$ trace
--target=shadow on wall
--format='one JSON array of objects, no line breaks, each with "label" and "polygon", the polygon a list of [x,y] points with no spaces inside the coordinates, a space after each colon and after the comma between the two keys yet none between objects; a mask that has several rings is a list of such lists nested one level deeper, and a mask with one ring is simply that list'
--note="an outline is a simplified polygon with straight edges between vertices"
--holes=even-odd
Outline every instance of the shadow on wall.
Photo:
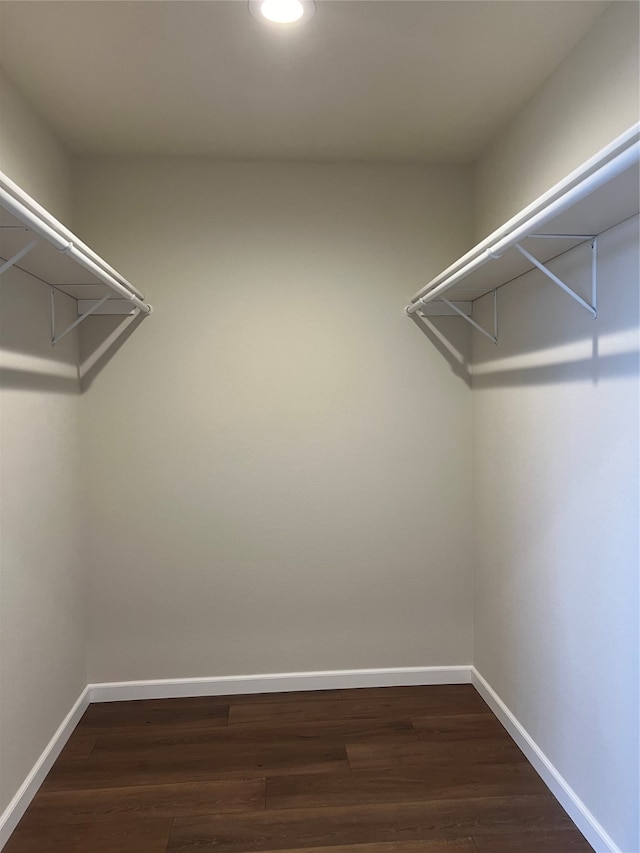
[{"label": "shadow on wall", "polygon": [[[589,345],[591,352],[581,358],[567,359],[566,355],[557,351],[566,347],[553,348],[542,353],[529,353],[511,357],[501,354],[498,348],[495,352],[495,360],[476,365],[467,362],[453,344],[438,327],[436,320],[411,316],[411,319],[429,342],[449,364],[453,373],[464,381],[467,386],[479,389],[494,387],[515,387],[528,384],[543,384],[582,381],[589,381],[595,384],[600,380],[620,376],[638,375],[640,364],[640,352],[636,349],[614,354],[599,354],[599,336],[595,331],[591,341],[578,342],[579,348],[584,350]],[[535,363],[525,365],[526,361]]]},{"label": "shadow on wall", "polygon": [[411,318],[416,326],[449,364],[452,371],[470,387],[479,389],[578,382],[589,382],[596,384],[602,380],[618,377],[639,375],[640,371],[640,351],[629,341],[629,350],[615,353],[600,352],[599,333],[594,331],[591,339],[573,343],[573,351],[590,349],[590,353],[576,358],[568,358],[569,347],[565,345],[550,348],[542,352],[510,356],[504,355],[496,348],[494,360],[475,365],[467,363],[461,354],[445,336],[433,319],[416,318],[412,314]]},{"label": "shadow on wall", "polygon": [[[599,236],[597,291],[598,314],[596,320],[539,271],[532,271],[498,288],[498,345],[472,330],[473,356],[466,365],[450,335],[443,336],[430,319],[414,321],[456,373],[461,374],[474,389],[569,383],[589,383],[595,385],[604,380],[638,375],[640,365],[638,263],[639,219],[633,217]],[[569,286],[586,300],[591,301],[591,259],[588,246],[582,245],[555,258],[548,266]],[[486,329],[492,326],[493,296],[489,294],[473,302],[473,318]]]},{"label": "shadow on wall", "polygon": [[[0,281],[0,389],[38,391],[59,394],[79,394],[77,360],[77,338],[75,333],[71,333],[54,348],[51,343],[50,289],[40,281],[16,267],[4,272]],[[60,300],[58,307],[60,324],[69,325],[75,318],[75,301],[65,297]]]},{"label": "shadow on wall", "polygon": [[640,353],[637,349],[615,354],[604,355],[598,354],[598,336],[594,335],[592,345],[592,354],[590,358],[571,360],[547,364],[516,367],[498,370],[491,370],[474,373],[472,384],[473,389],[484,389],[500,387],[520,387],[526,385],[542,385],[577,382],[589,382],[595,384],[604,379],[637,376],[640,369]]},{"label": "shadow on wall", "polygon": [[76,376],[65,377],[52,375],[45,372],[40,372],[32,370],[16,369],[0,366],[0,389],[32,391],[65,394],[79,393],[78,381]]},{"label": "shadow on wall", "polygon": [[[87,389],[98,374],[120,349],[143,318],[142,314],[89,317],[55,346],[51,345],[51,321],[50,288],[16,266],[3,274],[0,286],[0,389],[65,394],[77,394]],[[58,331],[72,324],[77,318],[77,302],[62,293],[56,293],[56,314]],[[80,335],[80,327],[91,323],[91,334]]]},{"label": "shadow on wall", "polygon": [[[493,348],[493,358],[474,363],[463,354],[464,347],[457,348],[450,326],[444,330],[441,318],[427,318],[410,315],[410,319],[427,340],[448,363],[453,373],[474,389],[497,387],[516,387],[524,385],[578,382],[589,382],[596,384],[601,380],[618,377],[638,375],[640,371],[640,352],[633,332],[594,329],[591,336],[565,343],[560,334],[554,343],[547,339],[538,349],[519,351],[511,347],[508,353],[502,346],[485,345]],[[607,352],[613,347],[622,350],[617,352]]]},{"label": "shadow on wall", "polygon": [[[471,388],[472,380],[469,359],[465,352],[468,348],[468,340],[466,346],[457,348],[454,338],[451,334],[451,326],[447,329],[443,328],[442,321],[438,322],[437,318],[428,319],[424,317],[419,317],[411,313],[408,317],[422,334],[427,338],[429,342],[449,364],[452,371],[455,375],[464,381],[467,386]],[[460,324],[465,323],[461,319]]]},{"label": "shadow on wall", "polygon": [[141,313],[134,316],[120,317],[109,317],[109,328],[102,339],[94,341],[94,349],[86,355],[83,361],[78,365],[56,359],[53,347],[49,356],[31,355],[27,352],[13,353],[5,348],[2,341],[2,360],[0,364],[0,389],[6,389],[68,394],[69,393],[83,393],[89,388],[96,377],[125,343],[144,317]]},{"label": "shadow on wall", "polygon": [[79,364],[79,370],[80,392],[85,393],[102,370],[123,346],[147,315],[138,312],[134,315],[122,316],[104,316],[96,317],[93,326],[90,343],[87,335],[83,336]]}]

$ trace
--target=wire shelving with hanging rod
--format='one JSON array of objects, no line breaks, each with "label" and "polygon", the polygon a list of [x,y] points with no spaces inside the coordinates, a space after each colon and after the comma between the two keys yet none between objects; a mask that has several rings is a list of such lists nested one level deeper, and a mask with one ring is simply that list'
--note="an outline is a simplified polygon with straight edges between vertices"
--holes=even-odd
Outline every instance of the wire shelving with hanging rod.
[{"label": "wire shelving with hanging rod", "polygon": [[[0,275],[14,266],[30,274],[51,288],[51,341],[53,346],[91,314],[151,314],[152,308],[142,293],[10,179],[0,171]],[[78,317],[62,331],[56,331],[55,298],[56,290],[76,299]]]},{"label": "wire shelving with hanging rod", "polygon": [[[640,123],[633,126],[560,182],[451,265],[414,295],[405,310],[408,315],[429,316],[445,313],[459,315],[496,344],[498,318],[497,289],[536,268],[574,300],[595,320],[597,313],[597,236],[603,232],[640,212]],[[588,240],[591,244],[592,252],[590,294],[582,296],[557,276],[549,267],[549,261]],[[473,319],[473,301],[494,292],[494,327],[491,331],[482,327]]]}]

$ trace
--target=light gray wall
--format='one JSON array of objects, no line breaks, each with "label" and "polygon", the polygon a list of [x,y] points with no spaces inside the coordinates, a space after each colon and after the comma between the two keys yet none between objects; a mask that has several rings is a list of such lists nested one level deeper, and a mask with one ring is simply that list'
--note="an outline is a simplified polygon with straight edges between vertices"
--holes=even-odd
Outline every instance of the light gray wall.
[{"label": "light gray wall", "polygon": [[[0,594],[0,813],[4,810],[86,684],[85,585],[80,553],[81,522],[79,432],[79,389],[77,365],[77,339],[72,332],[54,351],[50,345],[49,291],[44,285],[14,268],[2,276],[0,292]],[[69,168],[64,151],[6,77],[0,81],[0,169],[61,217],[69,212],[69,190],[65,183]],[[74,303],[65,296],[58,297],[59,322],[72,319]]]},{"label": "light gray wall", "polygon": [[70,176],[71,172],[71,161],[68,153],[47,125],[0,66],[0,169],[51,213],[68,227],[72,227],[71,192]]},{"label": "light gray wall", "polygon": [[[638,562],[638,411],[638,222],[635,218],[602,235],[599,245],[599,315],[596,321],[538,272],[499,290],[500,343],[497,349],[479,337],[474,343],[475,633],[475,665],[624,852],[640,849],[638,834],[638,691]],[[584,246],[554,262],[553,270],[581,292],[590,280],[590,249]],[[493,304],[486,297],[477,315],[488,323]]]},{"label": "light gray wall", "polygon": [[[474,335],[473,419],[475,606],[475,665],[623,851],[640,850],[638,831],[638,563],[638,222],[635,218],[604,234],[599,245],[599,315],[596,322],[540,273],[531,274],[499,290],[500,343],[497,348]],[[479,166],[478,233],[483,235],[532,200],[638,119],[638,67],[637,4],[614,3]],[[554,270],[582,293],[590,291],[590,252],[587,245],[555,261]],[[476,303],[476,316],[489,322],[490,296]]]},{"label": "light gray wall", "polygon": [[100,372],[89,370],[113,326],[107,318],[83,327],[83,416],[91,554],[90,680],[111,680],[468,663],[472,656],[470,542],[470,390],[401,311],[408,293],[459,253],[469,240],[468,183],[465,171],[443,168],[227,164],[199,160],[135,160],[87,162],[76,173],[76,202],[84,237],[149,294],[155,309]]},{"label": "light gray wall", "polygon": [[638,120],[639,99],[638,82],[640,72],[638,56],[640,7],[636,2],[613,2],[524,108],[514,122],[500,134],[478,162],[475,175],[476,237],[482,239],[592,156]]}]

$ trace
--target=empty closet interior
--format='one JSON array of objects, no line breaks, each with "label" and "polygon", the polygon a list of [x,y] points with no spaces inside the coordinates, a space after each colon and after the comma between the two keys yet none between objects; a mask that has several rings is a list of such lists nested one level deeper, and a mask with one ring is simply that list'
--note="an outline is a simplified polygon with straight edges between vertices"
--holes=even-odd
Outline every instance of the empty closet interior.
[{"label": "empty closet interior", "polygon": [[[626,2],[317,2],[313,18],[286,35],[262,26],[241,2],[171,2],[162,3],[0,3],[0,345],[0,760],[0,846],[6,842],[68,733],[90,701],[390,685],[472,682],[494,709],[595,850],[629,853],[640,851],[639,704],[639,126],[638,5]],[[438,67],[449,85],[427,83]]]}]

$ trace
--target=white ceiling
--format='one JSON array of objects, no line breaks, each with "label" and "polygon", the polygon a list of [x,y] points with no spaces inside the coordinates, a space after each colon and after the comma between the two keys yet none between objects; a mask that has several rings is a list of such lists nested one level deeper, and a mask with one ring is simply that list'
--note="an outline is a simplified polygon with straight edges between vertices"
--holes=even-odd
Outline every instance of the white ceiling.
[{"label": "white ceiling", "polygon": [[72,151],[90,154],[210,155],[227,158],[413,161],[471,161],[537,89],[602,12],[608,3],[570,0],[318,0],[315,16],[304,26],[275,31],[251,18],[246,0],[126,0],[19,1],[0,2],[0,60],[9,75]]}]

